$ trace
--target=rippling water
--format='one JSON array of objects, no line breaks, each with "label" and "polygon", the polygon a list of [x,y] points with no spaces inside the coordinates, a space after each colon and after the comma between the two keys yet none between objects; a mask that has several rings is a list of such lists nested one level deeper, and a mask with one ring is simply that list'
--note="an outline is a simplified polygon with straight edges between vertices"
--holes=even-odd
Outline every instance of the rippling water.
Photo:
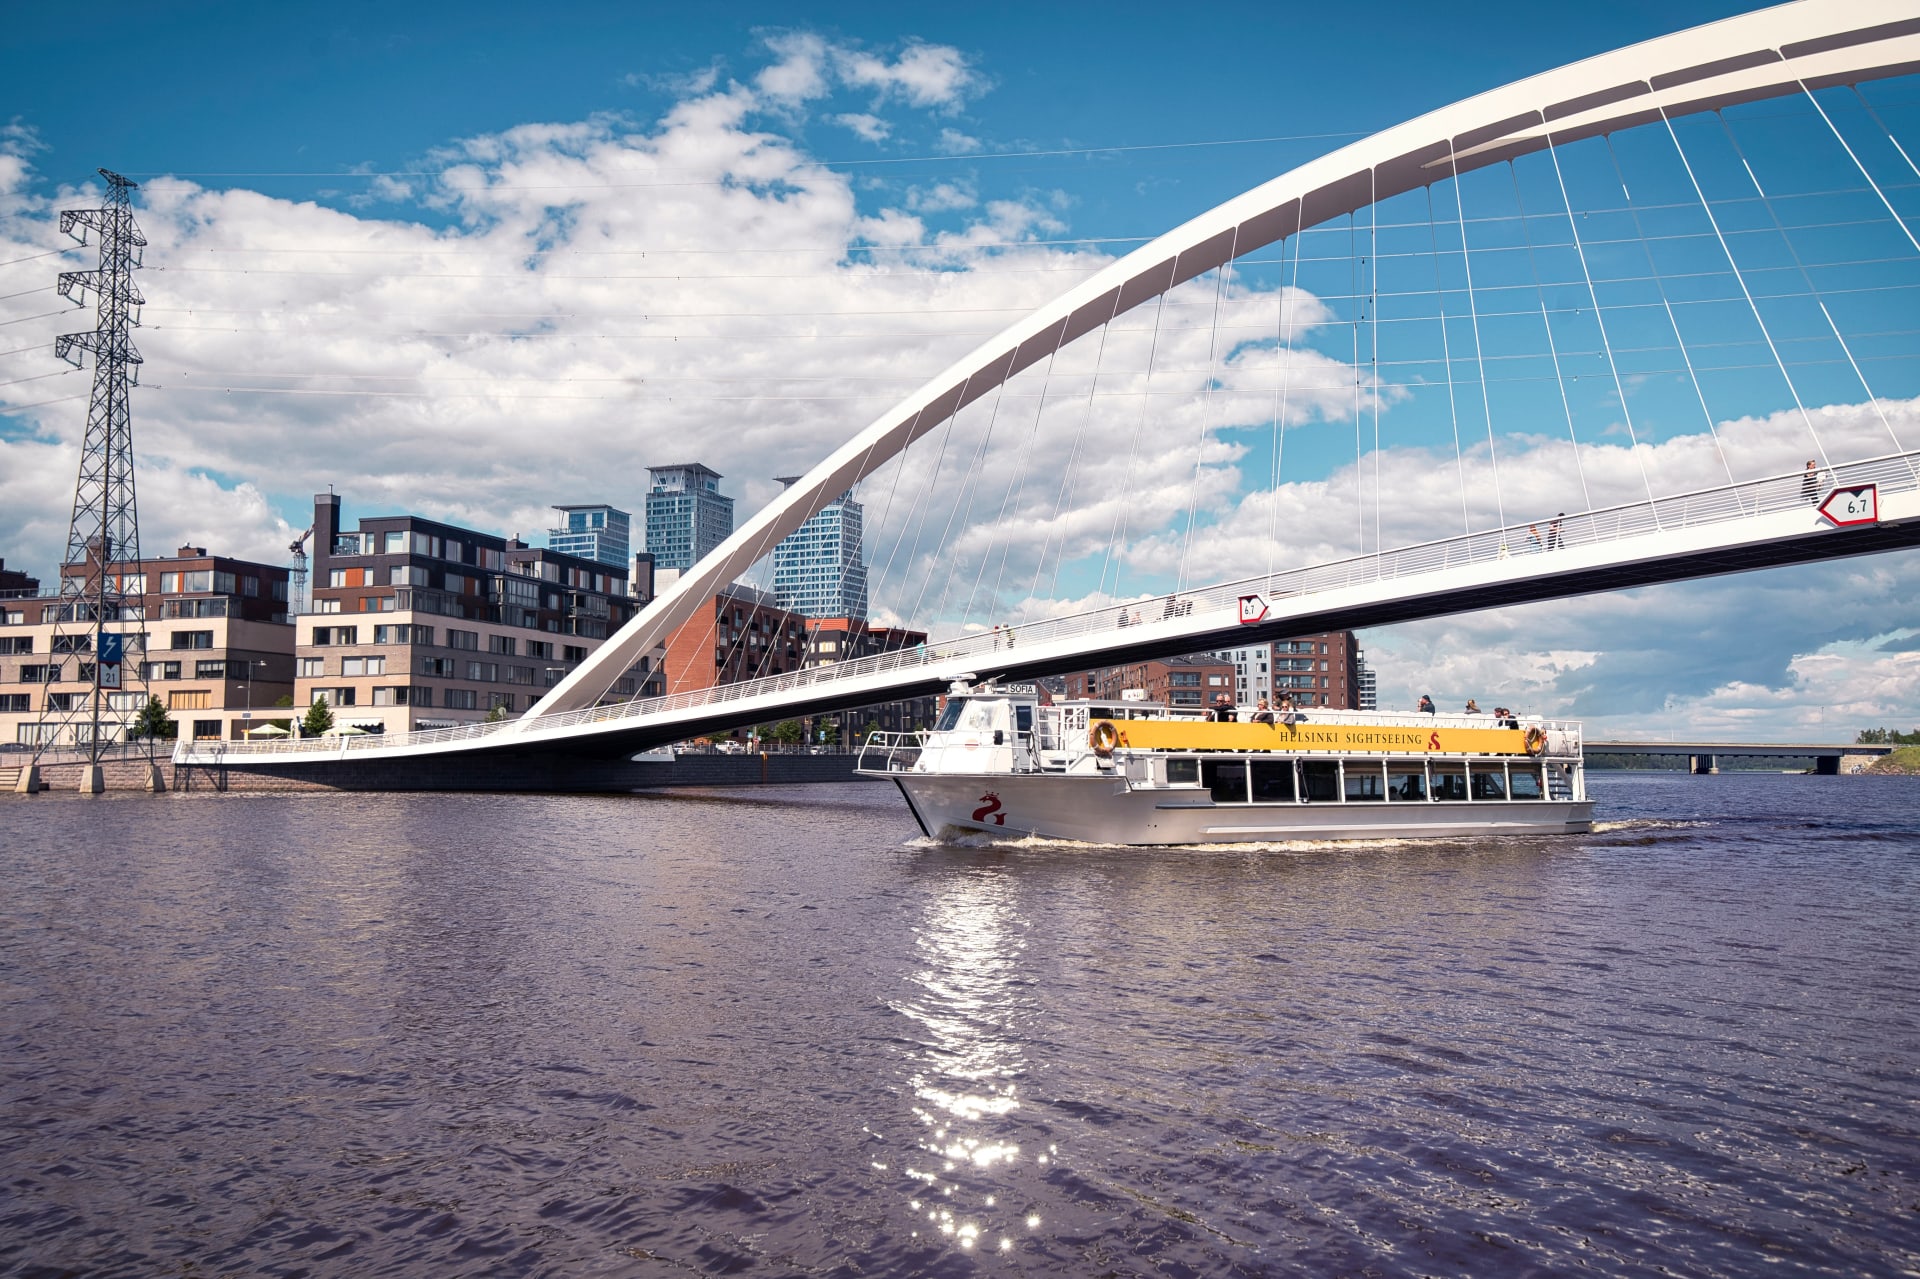
[{"label": "rippling water", "polygon": [[0,1273],[11,1275],[1084,1275],[1895,1274],[1920,1267],[1920,965],[1914,954],[1920,859],[1912,778],[1600,776],[1602,829],[1589,837],[1172,852],[928,843],[889,788],[857,785],[655,797],[193,796],[0,800]]}]

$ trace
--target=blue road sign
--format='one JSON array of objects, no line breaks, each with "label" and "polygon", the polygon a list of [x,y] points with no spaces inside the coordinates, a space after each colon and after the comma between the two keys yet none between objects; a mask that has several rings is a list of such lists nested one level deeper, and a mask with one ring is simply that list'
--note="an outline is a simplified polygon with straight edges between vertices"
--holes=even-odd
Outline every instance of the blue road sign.
[{"label": "blue road sign", "polygon": [[98,661],[103,665],[119,665],[124,659],[124,636],[117,633],[103,633],[99,640]]}]

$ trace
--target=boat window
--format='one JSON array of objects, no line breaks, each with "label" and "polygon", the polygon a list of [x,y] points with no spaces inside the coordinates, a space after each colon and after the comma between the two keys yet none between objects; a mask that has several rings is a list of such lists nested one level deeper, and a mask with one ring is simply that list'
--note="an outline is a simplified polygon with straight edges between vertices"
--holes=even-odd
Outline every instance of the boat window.
[{"label": "boat window", "polygon": [[1023,703],[1016,706],[1015,711],[1015,727],[1018,732],[1024,734],[1032,733],[1034,709],[1032,705]]},{"label": "boat window", "polygon": [[1168,785],[1198,784],[1200,778],[1199,761],[1194,758],[1169,758],[1166,762],[1166,777]]},{"label": "boat window", "polygon": [[1249,765],[1251,776],[1251,795],[1254,802],[1293,802],[1296,797],[1294,766],[1292,760],[1252,760]]},{"label": "boat window", "polygon": [[1539,800],[1544,798],[1544,794],[1540,771],[1538,765],[1524,766],[1516,764],[1510,767],[1510,779],[1511,797],[1515,800]]},{"label": "boat window", "polygon": [[1246,803],[1248,798],[1247,762],[1243,759],[1213,760],[1201,760],[1201,777],[1216,803]]},{"label": "boat window", "polygon": [[1468,797],[1465,763],[1460,761],[1430,761],[1431,793],[1436,801],[1465,801]]},{"label": "boat window", "polygon": [[966,698],[957,697],[949,700],[935,726],[935,731],[950,731],[957,727],[961,714],[969,702]]},{"label": "boat window", "polygon": [[1421,762],[1391,762],[1387,764],[1388,780],[1388,799],[1395,802],[1424,802],[1427,798],[1425,765]]},{"label": "boat window", "polygon": [[1501,800],[1506,799],[1505,768],[1503,764],[1487,764],[1477,763],[1470,766],[1471,795],[1474,800]]},{"label": "boat window", "polygon": [[1340,793],[1339,766],[1338,761],[1301,761],[1303,795],[1308,802],[1338,802]]},{"label": "boat window", "polygon": [[1375,802],[1385,800],[1383,763],[1379,761],[1347,760],[1344,766],[1344,793],[1347,802]]}]

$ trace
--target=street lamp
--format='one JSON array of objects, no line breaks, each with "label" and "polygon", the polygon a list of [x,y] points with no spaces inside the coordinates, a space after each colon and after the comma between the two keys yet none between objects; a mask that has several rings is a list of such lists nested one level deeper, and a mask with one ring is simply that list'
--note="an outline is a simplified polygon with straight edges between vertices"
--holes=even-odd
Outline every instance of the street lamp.
[{"label": "street lamp", "polygon": [[255,668],[265,668],[267,662],[263,659],[254,659],[246,661],[246,707],[243,717],[243,722],[246,726],[242,733],[250,734],[251,728],[251,696]]}]

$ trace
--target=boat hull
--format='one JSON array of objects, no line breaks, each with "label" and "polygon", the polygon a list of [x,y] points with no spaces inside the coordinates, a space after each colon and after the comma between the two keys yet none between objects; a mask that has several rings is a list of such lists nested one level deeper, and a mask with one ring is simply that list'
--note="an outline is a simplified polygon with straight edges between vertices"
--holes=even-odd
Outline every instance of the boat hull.
[{"label": "boat hull", "polygon": [[1591,830],[1592,800],[1551,800],[1390,803],[1213,804],[1205,791],[1131,787],[1112,775],[890,773],[924,831],[933,837],[952,832],[981,832],[1018,837],[1027,835],[1097,844],[1132,846],[1231,844],[1280,841],[1359,840],[1584,833]]}]

